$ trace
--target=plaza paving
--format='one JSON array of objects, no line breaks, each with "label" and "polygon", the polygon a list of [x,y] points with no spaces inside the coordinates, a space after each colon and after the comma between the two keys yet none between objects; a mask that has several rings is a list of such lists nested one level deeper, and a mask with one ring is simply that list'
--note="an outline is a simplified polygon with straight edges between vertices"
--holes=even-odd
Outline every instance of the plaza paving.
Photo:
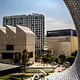
[{"label": "plaza paving", "polygon": [[41,62],[36,62],[32,65],[28,67],[53,67],[53,66],[49,64],[39,63]]},{"label": "plaza paving", "polygon": [[[48,64],[36,63],[30,66],[31,67],[37,67],[35,68],[40,67],[54,67],[52,65]],[[62,71],[66,68],[62,65],[58,66],[54,66],[55,68],[54,69],[54,73],[56,73],[57,73]],[[35,75],[31,78],[25,79],[28,80],[34,80],[34,76],[37,74],[35,72]],[[47,76],[45,76],[45,79],[38,79],[41,80],[47,80]],[[53,73],[49,73],[52,74],[53,74]]]}]

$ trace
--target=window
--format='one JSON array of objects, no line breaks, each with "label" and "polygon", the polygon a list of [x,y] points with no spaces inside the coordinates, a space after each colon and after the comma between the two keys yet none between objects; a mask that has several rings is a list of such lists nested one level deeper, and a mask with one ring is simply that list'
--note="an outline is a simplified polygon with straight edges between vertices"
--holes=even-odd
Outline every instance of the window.
[{"label": "window", "polygon": [[23,20],[22,16],[20,19],[21,20]]},{"label": "window", "polygon": [[26,16],[26,19],[28,19],[28,16]]},{"label": "window", "polygon": [[31,26],[34,26],[34,24],[31,24]]},{"label": "window", "polygon": [[14,46],[12,45],[6,45],[6,50],[14,50]]},{"label": "window", "polygon": [[13,59],[13,53],[2,53],[2,59]]},{"label": "window", "polygon": [[6,19],[6,23],[8,23],[8,19]]},{"label": "window", "polygon": [[37,15],[36,17],[35,15],[35,19],[38,19]]}]

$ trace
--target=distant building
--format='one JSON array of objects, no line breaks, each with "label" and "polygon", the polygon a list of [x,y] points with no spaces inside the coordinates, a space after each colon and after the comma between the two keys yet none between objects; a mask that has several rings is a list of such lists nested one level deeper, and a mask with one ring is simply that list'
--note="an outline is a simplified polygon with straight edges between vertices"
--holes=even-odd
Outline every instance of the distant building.
[{"label": "distant building", "polygon": [[28,63],[32,63],[31,64],[35,62],[35,35],[29,28],[22,26],[17,25],[16,27],[6,25],[6,27],[0,27],[0,62],[14,63],[13,62],[12,60],[16,58],[17,55],[19,55],[19,58],[22,54],[22,52],[25,48],[29,53],[30,51],[29,55],[30,54],[29,58],[30,58]]},{"label": "distant building", "polygon": [[59,56],[61,54],[65,54],[67,56],[71,55],[71,53],[75,52],[78,48],[78,44],[77,35],[76,31],[71,29],[65,29],[63,30],[59,30],[47,31],[47,37],[46,42],[48,43],[46,43],[48,47],[49,50],[53,50],[53,54]]},{"label": "distant building", "polygon": [[36,37],[36,46],[35,44],[36,49],[36,53],[40,53],[43,48],[44,44],[44,39],[45,29],[45,25],[44,21],[45,23],[45,19],[44,15],[40,14],[36,14],[35,13],[27,15],[23,15],[9,16],[5,16],[3,19],[3,26],[9,25],[16,26],[16,24],[28,27],[29,28],[35,33]]}]

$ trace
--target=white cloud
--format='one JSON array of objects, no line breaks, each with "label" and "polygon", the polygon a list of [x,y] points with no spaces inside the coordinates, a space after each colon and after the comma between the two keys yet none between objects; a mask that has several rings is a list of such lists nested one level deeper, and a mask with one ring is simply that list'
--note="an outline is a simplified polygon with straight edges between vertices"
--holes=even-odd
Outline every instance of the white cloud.
[{"label": "white cloud", "polygon": [[36,5],[38,7],[41,9],[42,7],[42,9],[46,8],[49,9],[47,8],[51,9],[55,9],[57,6],[56,7],[56,2],[55,1],[53,2],[49,0],[39,0]]},{"label": "white cloud", "polygon": [[46,17],[46,22],[53,22],[54,21],[53,18],[49,17]]},{"label": "white cloud", "polygon": [[46,26],[45,24],[46,28],[46,32],[48,30],[52,30],[65,29],[75,29],[74,24],[69,24],[62,21],[56,21],[52,18],[48,17],[46,19]]}]

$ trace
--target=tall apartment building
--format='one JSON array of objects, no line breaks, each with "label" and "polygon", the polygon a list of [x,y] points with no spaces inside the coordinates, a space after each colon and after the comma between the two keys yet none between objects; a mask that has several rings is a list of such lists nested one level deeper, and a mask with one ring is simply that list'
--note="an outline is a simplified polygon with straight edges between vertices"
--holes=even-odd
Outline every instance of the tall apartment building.
[{"label": "tall apartment building", "polygon": [[49,50],[53,50],[53,54],[59,56],[61,54],[65,54],[66,56],[70,56],[71,54],[71,53],[75,52],[78,48],[78,41],[76,31],[71,29],[64,29],[62,30],[57,30],[47,31],[47,40],[46,38],[47,43],[46,43],[48,47]]},{"label": "tall apartment building", "polygon": [[44,15],[40,14],[38,14],[32,13],[34,14],[25,15],[21,15],[11,16],[7,16],[3,17],[3,26],[9,25],[16,26],[17,24],[20,25],[25,26],[29,28],[35,33],[36,37],[36,45],[35,43],[36,49],[36,53],[40,53],[40,52],[42,49],[44,45],[44,41],[45,27],[45,22],[44,24],[45,20],[44,22],[45,18]]}]

